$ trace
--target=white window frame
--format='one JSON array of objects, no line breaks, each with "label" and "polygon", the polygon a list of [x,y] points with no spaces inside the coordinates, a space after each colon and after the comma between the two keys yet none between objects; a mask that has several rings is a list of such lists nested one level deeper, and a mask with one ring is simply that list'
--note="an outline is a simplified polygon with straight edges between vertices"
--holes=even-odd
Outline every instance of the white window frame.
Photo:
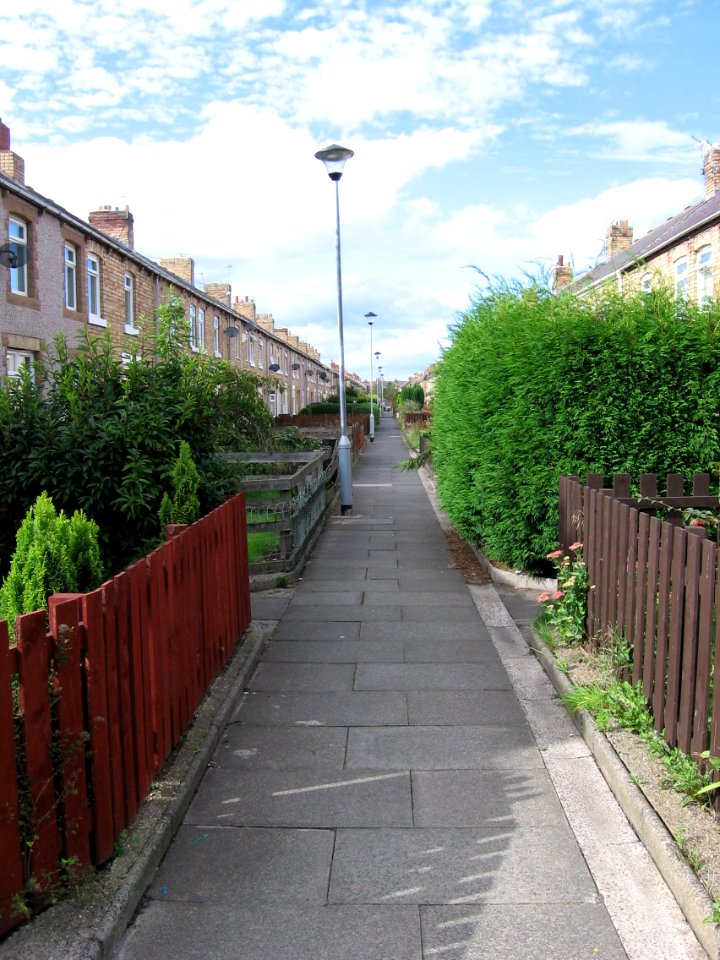
[{"label": "white window frame", "polygon": [[11,293],[22,296],[29,296],[28,270],[29,248],[28,238],[29,226],[27,222],[16,217],[10,216],[8,226],[9,245],[13,251],[22,248],[24,252],[23,261],[21,265],[9,268],[10,282],[10,289]]},{"label": "white window frame", "polygon": [[650,293],[652,290],[652,276],[649,272],[641,276],[640,287],[641,292],[646,293]]},{"label": "white window frame", "polygon": [[124,301],[125,317],[124,332],[130,335],[139,335],[140,331],[135,324],[135,286],[133,274],[128,273],[124,273]]},{"label": "white window frame", "polygon": [[240,334],[230,338],[232,341],[234,346],[233,349],[234,359],[239,360],[241,359],[241,339],[242,335]]},{"label": "white window frame", "polygon": [[674,270],[674,288],[676,298],[687,298],[688,294],[689,280],[688,258],[686,256],[680,258],[675,261],[673,266]]},{"label": "white window frame", "polygon": [[714,293],[713,284],[713,251],[711,245],[705,245],[698,250],[696,256],[696,272],[697,294],[697,302],[701,306],[708,300],[712,299]]},{"label": "white window frame", "polygon": [[220,319],[218,315],[213,315],[213,348],[215,357],[221,357],[222,355],[220,349]]},{"label": "white window frame", "polygon": [[188,308],[189,336],[189,341],[191,349],[194,351],[198,351],[197,338],[197,312],[194,304],[190,304]]},{"label": "white window frame", "polygon": [[77,279],[78,275],[77,264],[77,248],[71,243],[65,240],[64,245],[64,281],[65,309],[72,311],[77,311],[78,307],[78,288]]},{"label": "white window frame", "polygon": [[197,316],[196,341],[198,351],[205,351],[205,311],[203,307],[198,307]]},{"label": "white window frame", "polygon": [[88,252],[86,260],[87,294],[88,322],[98,326],[107,327],[107,321],[102,318],[101,281],[101,262],[99,256]]},{"label": "white window frame", "polygon": [[35,357],[33,353],[28,351],[13,349],[8,349],[6,353],[6,370],[8,379],[19,379],[21,375],[21,368],[24,366],[29,368],[32,374],[32,364],[34,363]]},{"label": "white window frame", "polygon": [[255,339],[252,334],[248,334],[247,339],[247,360],[250,366],[255,366]]}]

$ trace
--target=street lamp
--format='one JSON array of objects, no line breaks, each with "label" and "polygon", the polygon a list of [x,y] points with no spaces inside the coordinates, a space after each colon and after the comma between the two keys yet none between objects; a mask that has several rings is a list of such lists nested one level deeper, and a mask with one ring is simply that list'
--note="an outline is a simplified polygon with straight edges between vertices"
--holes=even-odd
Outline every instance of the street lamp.
[{"label": "street lamp", "polygon": [[380,410],[384,403],[384,379],[382,375],[382,367],[378,367],[378,375],[380,395],[379,402]]},{"label": "street lamp", "polygon": [[345,162],[355,154],[352,150],[334,144],[315,153],[315,157],[323,162],[329,177],[335,183],[336,217],[337,302],[340,357],[339,394],[340,418],[340,435],[338,447],[338,466],[340,493],[341,515],[352,511],[351,450],[347,432],[343,322],[342,300],[341,255],[339,200],[339,181],[342,175]]},{"label": "street lamp", "polygon": [[379,358],[381,354],[380,351],[376,351],[374,355],[377,363],[378,364],[377,368],[378,372],[377,381],[377,386],[378,406],[378,420],[382,415],[382,409],[379,401],[380,391],[380,385],[379,370],[381,369],[379,366]]},{"label": "street lamp", "polygon": [[368,322],[370,329],[370,405],[369,428],[369,438],[372,443],[375,438],[375,421],[373,409],[373,352],[372,348],[373,344],[372,333],[373,320],[378,316],[371,311],[364,315]]}]

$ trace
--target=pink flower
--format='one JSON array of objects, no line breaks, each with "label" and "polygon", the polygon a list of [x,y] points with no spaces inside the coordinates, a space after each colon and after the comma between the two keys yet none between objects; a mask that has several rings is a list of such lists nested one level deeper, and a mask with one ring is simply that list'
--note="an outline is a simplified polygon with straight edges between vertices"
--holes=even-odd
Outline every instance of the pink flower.
[{"label": "pink flower", "polygon": [[695,519],[691,522],[690,526],[699,527],[704,527],[706,526],[705,521],[704,521],[700,519]]},{"label": "pink flower", "polygon": [[572,551],[576,551],[582,548],[583,547],[583,543],[578,541],[570,545],[569,549]]},{"label": "pink flower", "polygon": [[539,603],[546,603],[550,598],[550,596],[548,592],[544,592],[538,596],[537,601]]},{"label": "pink flower", "polygon": [[561,599],[564,595],[564,591],[561,590],[557,590],[552,594],[551,599],[553,600],[557,600]]},{"label": "pink flower", "polygon": [[563,549],[558,549],[551,552],[546,555],[548,559],[555,559],[559,558],[563,556]]}]

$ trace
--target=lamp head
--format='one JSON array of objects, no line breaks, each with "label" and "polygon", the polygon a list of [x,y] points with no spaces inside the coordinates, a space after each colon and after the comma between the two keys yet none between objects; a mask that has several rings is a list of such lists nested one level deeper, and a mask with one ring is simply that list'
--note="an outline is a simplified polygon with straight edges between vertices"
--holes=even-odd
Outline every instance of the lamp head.
[{"label": "lamp head", "polygon": [[367,320],[369,325],[372,326],[373,320],[378,316],[373,312],[369,312],[364,315],[364,316]]},{"label": "lamp head", "polygon": [[315,153],[315,157],[323,162],[330,179],[334,181],[338,181],[342,175],[345,162],[354,155],[354,151],[336,144],[332,145]]}]

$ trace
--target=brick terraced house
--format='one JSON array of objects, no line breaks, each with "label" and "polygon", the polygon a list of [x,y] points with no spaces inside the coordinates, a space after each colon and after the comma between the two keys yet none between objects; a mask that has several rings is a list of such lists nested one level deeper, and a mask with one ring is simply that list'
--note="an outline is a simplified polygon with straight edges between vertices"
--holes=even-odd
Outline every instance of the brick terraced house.
[{"label": "brick terraced house", "polygon": [[[0,122],[0,359],[0,378],[17,376],[24,365],[42,357],[57,334],[63,333],[72,347],[85,330],[108,335],[119,354],[131,354],[133,342],[141,336],[141,318],[153,318],[157,307],[173,295],[180,296],[186,308],[190,330],[189,349],[224,359],[263,378],[261,388],[271,412],[293,414],[309,403],[320,401],[337,392],[339,371],[336,364],[324,365],[317,350],[283,328],[277,328],[271,314],[257,314],[254,301],[247,297],[233,300],[230,284],[209,282],[201,290],[195,285],[193,260],[187,256],[153,261],[134,250],[134,221],[130,209],[105,206],[90,213],[87,223],[26,185],[23,159],[11,150],[9,127]],[[348,386],[358,381],[357,375],[346,372]]]},{"label": "brick terraced house", "polygon": [[572,267],[560,255],[553,271],[553,288],[557,291],[565,288],[584,294],[613,282],[620,289],[641,289],[649,292],[660,279],[673,284],[676,295],[691,298],[701,303],[720,291],[720,145],[712,145],[705,154],[703,168],[705,195],[703,200],[688,207],[639,239],[634,241],[632,228],[626,220],[612,223],[608,229],[605,249],[606,261],[574,279]]}]

